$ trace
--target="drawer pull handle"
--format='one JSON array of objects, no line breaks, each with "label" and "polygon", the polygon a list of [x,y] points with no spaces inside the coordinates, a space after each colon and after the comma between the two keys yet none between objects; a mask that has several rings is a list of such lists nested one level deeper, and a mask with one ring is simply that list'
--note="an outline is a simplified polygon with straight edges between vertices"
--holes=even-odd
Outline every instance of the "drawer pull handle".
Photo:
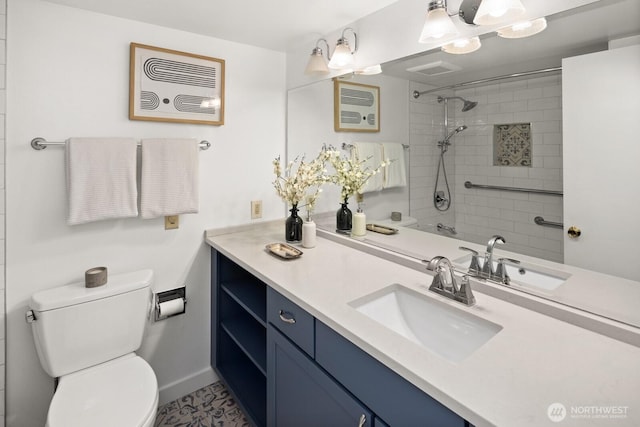
[{"label": "drawer pull handle", "polygon": [[365,414],[362,414],[360,417],[358,427],[364,427],[364,426],[366,422],[366,418]]},{"label": "drawer pull handle", "polygon": [[282,321],[289,324],[294,324],[297,322],[296,321],[292,314],[284,311],[283,310],[279,310],[279,316]]}]

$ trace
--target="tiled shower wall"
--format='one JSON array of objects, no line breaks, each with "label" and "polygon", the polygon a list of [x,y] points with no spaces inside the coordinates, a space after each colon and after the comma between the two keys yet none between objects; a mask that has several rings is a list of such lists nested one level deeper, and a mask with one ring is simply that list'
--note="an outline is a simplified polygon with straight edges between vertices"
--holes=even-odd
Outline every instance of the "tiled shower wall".
[{"label": "tiled shower wall", "polygon": [[0,0],[0,427],[4,427],[5,423],[5,268],[5,178],[5,127],[6,87],[5,83],[6,79],[6,0]]},{"label": "tiled shower wall", "polygon": [[[468,128],[451,139],[452,145],[444,157],[453,199],[451,210],[442,213],[435,210],[432,201],[439,151],[437,141],[443,139],[444,105],[437,103],[437,94],[426,94],[411,103],[411,193],[410,197],[411,215],[417,217],[422,228],[432,231],[436,222],[455,226],[457,233],[456,238],[483,244],[494,234],[501,234],[507,242],[504,249],[559,262],[563,261],[563,229],[539,226],[534,223],[535,216],[542,216],[547,221],[562,222],[562,197],[554,195],[464,188],[465,180],[477,184],[562,191],[562,119],[561,74],[500,83],[456,91],[455,95],[479,102],[478,106],[466,112],[461,112],[462,102],[458,100],[449,101],[449,129],[466,124]],[[493,125],[530,122],[532,138],[532,166],[493,166]],[[425,86],[414,83],[412,89],[425,90]],[[442,174],[438,188],[443,189]]]}]

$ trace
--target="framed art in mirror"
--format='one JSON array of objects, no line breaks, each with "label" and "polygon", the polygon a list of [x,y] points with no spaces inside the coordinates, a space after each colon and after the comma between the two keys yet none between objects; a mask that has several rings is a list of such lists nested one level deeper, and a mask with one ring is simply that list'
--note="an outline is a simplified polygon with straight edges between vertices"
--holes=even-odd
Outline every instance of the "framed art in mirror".
[{"label": "framed art in mirror", "polygon": [[139,44],[130,43],[130,73],[129,120],[140,120],[218,125],[224,125],[224,93],[225,61],[221,59]]},{"label": "framed art in mirror", "polygon": [[375,86],[343,81],[336,78],[334,81],[334,127],[335,131],[355,132],[379,132],[380,128],[380,92],[379,87]]}]

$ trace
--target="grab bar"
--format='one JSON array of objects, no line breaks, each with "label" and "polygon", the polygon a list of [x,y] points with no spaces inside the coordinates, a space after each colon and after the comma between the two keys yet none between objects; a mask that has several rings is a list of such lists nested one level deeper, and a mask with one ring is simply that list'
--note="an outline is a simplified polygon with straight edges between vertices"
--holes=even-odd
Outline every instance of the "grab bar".
[{"label": "grab bar", "polygon": [[532,189],[513,187],[509,187],[486,185],[482,185],[474,184],[467,180],[463,185],[467,188],[479,188],[484,189],[499,190],[521,192],[525,192],[543,194],[563,196],[563,192],[561,191],[546,190],[538,189]]},{"label": "grab bar", "polygon": [[556,228],[563,228],[563,223],[557,222],[547,221],[541,216],[537,216],[534,218],[534,222],[538,225]]},{"label": "grab bar", "polygon": [[[341,146],[343,150],[350,150],[354,148],[355,147],[354,144],[346,143],[343,142]],[[403,144],[405,143],[401,144],[403,148],[404,149],[406,150],[410,148],[411,147],[407,144]]]}]

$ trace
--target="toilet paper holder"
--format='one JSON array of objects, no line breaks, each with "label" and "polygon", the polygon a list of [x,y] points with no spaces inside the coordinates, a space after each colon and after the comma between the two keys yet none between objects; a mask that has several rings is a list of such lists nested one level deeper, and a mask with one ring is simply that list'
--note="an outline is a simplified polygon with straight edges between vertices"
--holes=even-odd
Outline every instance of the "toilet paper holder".
[{"label": "toilet paper holder", "polygon": [[[167,319],[167,318],[182,314],[186,312],[187,299],[186,298],[186,287],[183,287],[161,292],[155,293],[154,316],[154,320],[157,321]],[[176,307],[181,307],[177,300],[182,300],[181,308],[176,311]],[[170,308],[167,312],[163,308]]]}]

